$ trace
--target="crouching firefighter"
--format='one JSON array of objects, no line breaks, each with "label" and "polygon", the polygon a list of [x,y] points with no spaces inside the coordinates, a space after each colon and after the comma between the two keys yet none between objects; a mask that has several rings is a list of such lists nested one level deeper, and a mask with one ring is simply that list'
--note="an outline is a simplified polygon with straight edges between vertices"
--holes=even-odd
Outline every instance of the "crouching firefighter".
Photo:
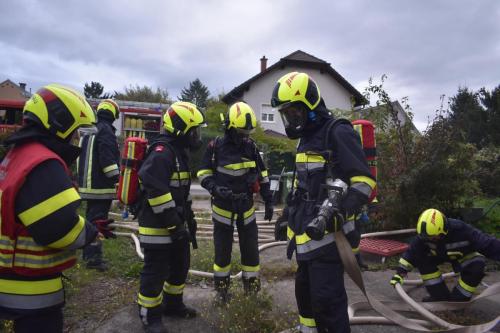
[{"label": "crouching firefighter", "polygon": [[209,191],[212,196],[212,218],[214,225],[214,246],[215,250],[214,269],[214,282],[217,293],[217,300],[221,303],[227,303],[230,280],[231,257],[233,238],[234,224],[237,227],[241,257],[243,285],[246,293],[256,293],[260,288],[259,269],[258,234],[253,197],[253,193],[260,192],[265,204],[265,214],[264,219],[271,220],[273,213],[272,195],[270,191],[268,173],[254,141],[249,138],[249,134],[256,128],[256,118],[254,112],[248,104],[241,102],[237,102],[230,107],[227,115],[223,121],[225,132],[223,137],[212,140],[208,145],[202,160],[200,169],[197,174],[202,186]]},{"label": "crouching firefighter", "polygon": [[[404,279],[415,266],[419,271],[424,285],[429,295],[423,298],[423,302],[444,301],[469,301],[484,276],[485,262],[486,257],[500,262],[500,240],[490,235],[484,233],[460,220],[446,218],[444,214],[436,209],[427,209],[420,216],[417,223],[417,230],[418,236],[412,240],[408,249],[399,260],[399,267],[390,282],[393,286],[398,283],[403,284]],[[460,274],[458,282],[451,292],[451,294],[437,266],[445,262],[450,262],[455,272]]]},{"label": "crouching firefighter", "polygon": [[375,185],[375,181],[366,162],[359,138],[349,121],[335,119],[326,108],[318,87],[311,77],[304,73],[292,72],[279,79],[272,94],[271,102],[273,107],[277,108],[283,120],[287,136],[292,139],[300,139],[297,149],[293,187],[287,203],[288,209],[288,242],[287,255],[290,260],[295,251],[298,265],[295,283],[295,291],[301,332],[350,332],[347,304],[347,297],[344,285],[343,266],[336,246],[333,232],[342,229],[353,247],[355,240],[355,220],[363,205],[367,203],[371,192]]},{"label": "crouching firefighter", "polygon": [[77,209],[80,203],[80,197],[71,180],[69,166],[76,160],[81,148],[72,144],[78,128],[94,126],[95,116],[90,106],[78,92],[60,85],[51,84],[39,89],[26,103],[23,111],[24,123],[21,129],[9,137],[5,143],[12,146],[0,165],[0,319],[14,320],[14,332],[63,332],[63,308],[65,299],[61,273],[76,263],[75,250],[83,247],[95,239],[99,231],[106,237],[113,237],[111,220],[97,220],[94,225],[77,214]]},{"label": "crouching firefighter", "polygon": [[190,202],[190,171],[188,165],[188,150],[195,150],[201,146],[201,138],[200,127],[205,125],[204,116],[195,105],[187,102],[175,102],[166,112],[163,119],[165,132],[152,141],[144,161],[139,171],[139,180],[142,189],[138,216],[139,222],[139,233],[141,245],[144,249],[144,265],[141,273],[138,300],[140,316],[146,332],[168,332],[162,323],[162,314],[184,318],[194,318],[197,312],[183,303],[183,292],[190,264],[190,255],[189,240],[195,237],[196,228],[191,227],[191,236],[185,223],[196,224]]}]

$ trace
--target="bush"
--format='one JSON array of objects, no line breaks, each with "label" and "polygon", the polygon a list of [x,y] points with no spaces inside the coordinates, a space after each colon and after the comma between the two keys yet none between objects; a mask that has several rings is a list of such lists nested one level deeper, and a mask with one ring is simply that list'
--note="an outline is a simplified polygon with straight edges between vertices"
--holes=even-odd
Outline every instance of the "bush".
[{"label": "bush", "polygon": [[[475,157],[477,150],[474,145],[457,139],[461,134],[461,129],[456,127],[448,111],[441,109],[422,136],[414,131],[410,121],[403,125],[398,119],[396,110],[391,107],[391,100],[381,85],[372,85],[371,80],[367,92],[378,95],[378,105],[382,104],[390,107],[379,108],[374,122],[383,125],[377,133],[378,169],[378,191],[381,200],[384,204],[384,214],[391,223],[384,226],[388,228],[400,227],[413,227],[419,214],[425,209],[432,207],[439,209],[449,216],[457,216],[458,208],[472,206],[472,198],[481,192],[474,175],[477,165]],[[487,174],[491,177],[492,164],[488,161],[493,161],[494,157],[489,157],[485,159]],[[408,112],[410,108],[407,104],[404,110]],[[412,114],[408,113],[411,121]]]},{"label": "bush", "polygon": [[486,195],[496,197],[500,196],[500,175],[500,147],[496,146],[490,146],[482,149],[477,152],[474,157],[477,167],[474,175],[477,180],[482,191]]}]

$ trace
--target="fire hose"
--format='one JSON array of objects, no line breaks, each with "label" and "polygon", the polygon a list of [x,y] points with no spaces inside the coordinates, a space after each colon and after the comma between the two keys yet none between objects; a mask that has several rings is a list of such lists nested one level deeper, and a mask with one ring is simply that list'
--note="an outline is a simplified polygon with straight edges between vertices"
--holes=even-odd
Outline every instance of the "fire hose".
[{"label": "fire hose", "polygon": [[[379,301],[366,291],[360,269],[349,244],[342,232],[336,232],[335,237],[339,251],[345,270],[368,300],[364,302],[357,302],[349,305],[348,310],[350,324],[394,324],[418,331],[425,332],[435,331],[435,327],[440,327],[442,332],[465,333],[478,333],[487,332],[494,328],[500,321],[500,316],[489,322],[482,324],[470,326],[455,325],[440,318],[432,313],[436,311],[457,310],[468,307],[477,300],[491,296],[500,292],[500,283],[496,283],[490,286],[479,295],[474,297],[468,302],[445,302],[419,303],[413,300],[398,283],[394,288],[403,301],[396,302],[392,301]],[[286,245],[287,241],[273,241],[270,234],[274,231],[273,222],[258,221],[259,233],[264,235],[259,236],[259,243],[265,243],[258,247],[259,252],[273,247]],[[403,230],[389,231],[361,234],[361,238],[396,235],[415,232],[415,229],[405,229]],[[138,256],[142,259],[144,258],[138,237],[134,233],[116,232],[118,236],[128,236],[133,239]],[[395,311],[412,311],[417,313],[425,319],[409,319]],[[190,269],[189,274],[205,278],[213,278],[213,273]],[[116,226],[130,230],[137,231],[139,227],[129,222],[116,222]],[[383,316],[356,316],[356,311],[374,310]],[[200,239],[213,239],[208,236],[213,228],[206,224],[200,224],[205,231]],[[421,285],[423,280],[417,279],[415,280],[405,280],[405,285]],[[454,277],[456,273],[445,273],[442,278]],[[242,272],[230,276],[234,279],[241,278]]]}]

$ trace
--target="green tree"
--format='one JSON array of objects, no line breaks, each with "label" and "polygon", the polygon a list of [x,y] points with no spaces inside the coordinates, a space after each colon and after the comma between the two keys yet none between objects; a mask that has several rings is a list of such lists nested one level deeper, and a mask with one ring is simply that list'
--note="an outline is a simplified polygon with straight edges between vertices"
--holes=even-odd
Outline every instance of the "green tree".
[{"label": "green tree", "polygon": [[500,84],[490,92],[484,88],[480,89],[479,94],[480,99],[481,103],[485,109],[487,114],[487,124],[486,126],[488,135],[488,139],[489,143],[495,146],[500,146]]},{"label": "green tree", "polygon": [[130,85],[124,88],[124,92],[115,92],[115,98],[119,100],[136,101],[140,102],[163,103],[170,103],[171,101],[167,90],[157,87],[155,92],[151,87],[145,85],[141,87],[138,85],[134,86]]},{"label": "green tree", "polygon": [[452,126],[456,129],[454,137],[456,141],[471,143],[480,148],[487,144],[487,136],[484,134],[487,133],[487,113],[481,105],[479,98],[479,94],[472,91],[465,87],[460,87],[456,95],[450,98],[450,109],[449,120]]},{"label": "green tree", "polygon": [[223,133],[222,124],[220,116],[221,114],[225,116],[228,110],[228,106],[224,102],[210,99],[207,103],[206,111],[204,111],[206,119],[207,125],[206,134],[211,137],[214,137]]},{"label": "green tree", "polygon": [[197,78],[194,81],[190,82],[188,88],[183,88],[179,97],[178,98],[179,100],[193,103],[199,107],[203,109],[207,107],[207,101],[209,97],[210,93],[207,87]]},{"label": "green tree", "polygon": [[84,88],[84,94],[86,98],[100,98],[103,93],[104,88],[103,85],[98,82],[91,81],[91,84],[85,83]]}]

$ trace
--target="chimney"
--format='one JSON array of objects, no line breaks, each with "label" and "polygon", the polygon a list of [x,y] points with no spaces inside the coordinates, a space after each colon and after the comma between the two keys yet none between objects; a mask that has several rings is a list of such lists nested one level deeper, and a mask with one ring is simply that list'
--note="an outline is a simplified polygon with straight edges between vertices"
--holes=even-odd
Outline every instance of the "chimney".
[{"label": "chimney", "polygon": [[264,56],[260,59],[261,69],[261,73],[265,71],[267,68],[267,61],[268,59]]},{"label": "chimney", "polygon": [[24,83],[20,82],[19,84],[20,88],[24,91],[26,91],[26,83]]}]

